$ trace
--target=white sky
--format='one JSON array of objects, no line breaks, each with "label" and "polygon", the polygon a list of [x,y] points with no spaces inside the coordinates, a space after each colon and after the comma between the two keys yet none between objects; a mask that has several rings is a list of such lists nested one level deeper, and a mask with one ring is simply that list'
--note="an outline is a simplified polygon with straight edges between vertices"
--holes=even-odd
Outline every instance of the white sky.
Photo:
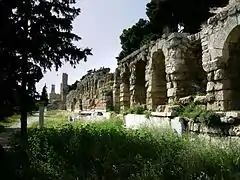
[{"label": "white sky", "polygon": [[43,79],[37,84],[37,90],[40,92],[45,83],[46,83],[49,93],[51,89],[51,84],[56,84],[56,92],[59,93],[62,74],[63,72],[68,73],[68,84],[71,84],[80,79],[88,70],[96,68],[97,69],[102,66],[111,68],[112,72],[114,71],[117,65],[117,62],[115,58],[117,56],[121,49],[119,37],[121,34],[123,29],[127,28],[131,26],[138,21],[139,18],[146,18],[145,12],[146,6],[149,0],[81,0],[77,3],[77,7],[81,7],[81,13],[74,23],[74,32],[83,38],[76,44],[80,47],[88,47],[93,49],[93,56],[89,56],[87,63],[82,61],[74,70],[69,64],[64,65],[58,72],[53,71],[45,74]]}]

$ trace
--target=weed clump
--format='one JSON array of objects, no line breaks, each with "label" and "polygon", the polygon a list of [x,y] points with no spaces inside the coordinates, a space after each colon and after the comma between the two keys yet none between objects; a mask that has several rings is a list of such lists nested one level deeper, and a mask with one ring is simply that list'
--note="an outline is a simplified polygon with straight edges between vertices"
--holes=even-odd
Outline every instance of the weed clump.
[{"label": "weed clump", "polygon": [[191,103],[185,106],[183,105],[180,105],[173,110],[177,113],[177,115],[181,117],[186,118],[194,122],[199,123],[205,124],[205,125],[210,127],[219,126],[222,124],[221,121],[220,116],[214,112],[209,110],[206,110],[202,108],[196,104],[195,103]]}]

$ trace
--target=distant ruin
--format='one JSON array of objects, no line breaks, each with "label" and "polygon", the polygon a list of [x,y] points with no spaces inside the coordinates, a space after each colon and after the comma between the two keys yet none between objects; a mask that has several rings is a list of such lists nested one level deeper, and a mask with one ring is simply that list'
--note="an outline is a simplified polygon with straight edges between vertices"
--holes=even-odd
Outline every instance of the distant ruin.
[{"label": "distant ruin", "polygon": [[62,75],[62,83],[60,85],[60,94],[57,94],[55,90],[55,86],[53,83],[51,87],[51,92],[49,94],[49,102],[48,109],[60,109],[65,110],[66,108],[66,98],[68,91],[68,74],[64,73]]}]

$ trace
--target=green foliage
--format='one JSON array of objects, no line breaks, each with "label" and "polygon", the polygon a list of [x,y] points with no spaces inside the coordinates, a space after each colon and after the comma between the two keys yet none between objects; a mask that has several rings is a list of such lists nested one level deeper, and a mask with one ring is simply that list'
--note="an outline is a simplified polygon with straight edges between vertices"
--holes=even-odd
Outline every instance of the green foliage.
[{"label": "green foliage", "polygon": [[29,133],[29,148],[30,166],[23,171],[21,168],[22,163],[20,158],[24,157],[19,151],[15,151],[8,162],[11,163],[14,169],[10,175],[18,173],[14,179],[34,179],[38,180],[57,179],[61,180],[90,179],[129,179],[133,180],[148,179],[158,180],[165,179],[196,180],[197,179],[206,180],[210,179],[215,180],[221,179],[225,180],[238,178],[240,164],[238,158],[240,154],[239,145],[235,145],[235,147],[222,148],[215,145],[210,145],[198,139],[194,139],[186,137],[180,137],[175,135],[169,131],[159,131],[159,129],[129,130],[124,129],[121,124],[117,125],[111,121],[92,124],[66,125],[57,128],[35,129],[31,129]]},{"label": "green foliage", "polygon": [[198,106],[194,103],[192,103],[186,106],[180,105],[173,110],[177,113],[177,115],[181,117],[188,118],[193,121],[198,123],[202,123],[208,126],[218,126],[222,124],[220,118],[220,116],[214,112],[209,110],[205,110]]},{"label": "green foliage", "polygon": [[19,122],[20,118],[20,115],[16,114],[14,115],[13,115],[0,121],[0,125],[5,126],[3,127],[8,127],[18,122]]},{"label": "green foliage", "polygon": [[73,84],[68,86],[68,92],[73,91],[71,90],[76,90],[77,88],[77,84],[80,82],[78,80],[73,83]]},{"label": "green foliage", "polygon": [[127,29],[124,29],[120,37],[122,49],[117,59],[120,60],[130,54],[134,51],[138,49],[143,45],[148,43],[151,41],[161,37],[164,32],[164,28],[167,26],[170,32],[179,32],[179,25],[184,26],[183,32],[194,33],[200,31],[200,25],[208,19],[212,15],[209,11],[209,7],[220,7],[224,6],[228,4],[228,0],[204,0],[200,1],[196,0],[163,0],[165,1],[157,0],[151,0],[146,6],[146,15],[148,16],[148,20],[141,19],[135,24],[131,27]]},{"label": "green foliage", "polygon": [[145,115],[147,119],[149,119],[151,115],[151,111],[148,110],[146,106],[147,105],[143,105],[137,104],[133,106],[123,112],[123,115],[132,114],[134,114]]},{"label": "green foliage", "polygon": [[137,104],[127,109],[123,112],[124,115],[129,114],[144,114],[146,110],[147,110],[146,105],[143,105]]},{"label": "green foliage", "polygon": [[[80,14],[80,9],[74,7],[75,3],[75,0],[69,1],[64,0],[50,1],[42,0],[38,1],[30,0],[15,1],[1,0],[0,5],[1,15],[3,15],[2,28],[0,28],[0,56],[2,60],[1,63],[0,73],[4,75],[4,82],[0,82],[0,85],[6,85],[6,91],[9,91],[8,95],[0,100],[3,100],[3,107],[8,106],[13,107],[12,106],[17,104],[20,108],[22,123],[23,121],[22,131],[25,137],[27,132],[26,122],[27,120],[27,112],[32,110],[35,102],[34,101],[38,96],[35,85],[42,79],[44,72],[53,68],[57,70],[63,65],[63,62],[68,62],[74,67],[82,60],[86,61],[88,55],[91,55],[91,48],[82,49],[76,46],[74,41],[78,41],[82,38],[72,32],[74,19]],[[10,99],[11,96],[16,98]]]},{"label": "green foliage", "polygon": [[114,107],[112,106],[108,106],[106,109],[107,112],[114,112]]},{"label": "green foliage", "polygon": [[122,34],[121,34],[120,38],[122,49],[122,50],[117,58],[119,60],[123,59],[125,57],[134,51],[140,48],[141,43],[144,38],[144,36],[150,33],[149,22],[149,21],[143,19],[139,19],[139,21],[134,25],[130,28],[126,29],[124,29]]}]

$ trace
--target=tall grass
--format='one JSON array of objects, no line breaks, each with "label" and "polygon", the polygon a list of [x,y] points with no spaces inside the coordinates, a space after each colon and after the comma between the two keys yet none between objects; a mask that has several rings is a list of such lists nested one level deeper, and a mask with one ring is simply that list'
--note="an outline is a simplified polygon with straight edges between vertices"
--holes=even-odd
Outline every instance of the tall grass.
[{"label": "tall grass", "polygon": [[[87,179],[95,180],[104,179],[109,180],[116,179],[123,180],[128,179],[133,180],[137,179],[166,180],[172,179],[175,180],[198,180],[239,179],[240,165],[239,159],[240,155],[239,145],[223,148],[216,145],[211,145],[195,138],[194,141],[188,137],[181,137],[174,134],[170,131],[156,129],[128,130],[124,129],[121,119],[116,118],[113,120],[89,124],[81,123],[66,124],[62,126],[49,127],[41,130],[32,128],[29,132],[29,152],[30,164],[29,168],[23,171],[22,179],[37,179],[42,180],[49,179],[66,180]],[[15,152],[15,157],[10,163],[17,164],[16,160],[22,157]]]}]

